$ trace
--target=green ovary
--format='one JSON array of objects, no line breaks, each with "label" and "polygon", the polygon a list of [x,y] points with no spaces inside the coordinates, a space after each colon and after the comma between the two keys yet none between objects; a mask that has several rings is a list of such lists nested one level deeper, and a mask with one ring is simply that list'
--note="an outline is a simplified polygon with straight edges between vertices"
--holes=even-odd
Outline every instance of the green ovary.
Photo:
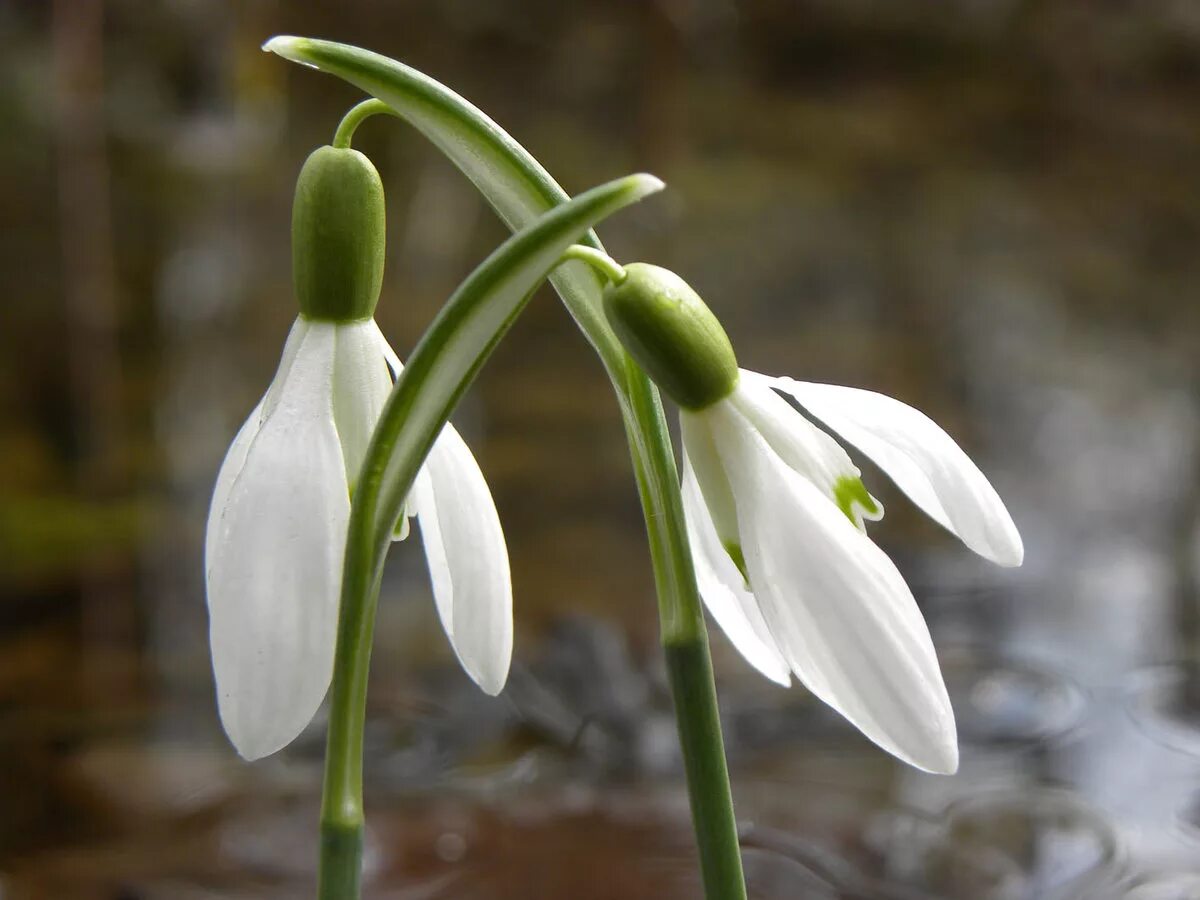
[{"label": "green ovary", "polygon": [[878,518],[881,513],[880,506],[869,493],[859,477],[843,476],[838,478],[833,487],[833,494],[835,502],[839,508],[850,520],[856,527],[860,527],[860,516],[855,514],[855,506],[862,510],[862,517],[871,518]]}]

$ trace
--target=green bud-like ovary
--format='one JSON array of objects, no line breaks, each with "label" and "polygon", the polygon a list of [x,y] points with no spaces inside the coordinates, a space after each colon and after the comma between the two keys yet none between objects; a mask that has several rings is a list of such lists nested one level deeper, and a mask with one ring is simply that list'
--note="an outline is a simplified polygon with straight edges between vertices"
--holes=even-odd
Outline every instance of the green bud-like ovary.
[{"label": "green bud-like ovary", "polygon": [[730,395],[738,382],[737,361],[727,335],[719,322],[700,297],[678,276],[669,270],[647,264],[635,263],[625,266],[626,277],[619,283],[611,283],[605,288],[603,302],[608,320],[626,348],[652,379],[680,406],[692,410],[701,410]]},{"label": "green bud-like ovary", "polygon": [[382,285],[385,249],[385,210],[383,186],[377,171],[368,158],[356,150],[324,146],[315,151],[307,158],[297,181],[292,220],[293,279],[301,314],[312,320],[343,322],[372,318]]}]

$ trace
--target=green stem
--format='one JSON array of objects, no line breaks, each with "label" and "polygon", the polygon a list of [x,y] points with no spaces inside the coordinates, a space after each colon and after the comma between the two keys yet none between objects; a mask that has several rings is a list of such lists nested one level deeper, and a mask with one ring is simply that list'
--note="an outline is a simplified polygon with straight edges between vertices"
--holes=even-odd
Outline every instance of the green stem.
[{"label": "green stem", "polygon": [[341,149],[347,149],[351,147],[353,136],[358,126],[366,119],[374,115],[380,114],[395,115],[394,111],[388,105],[377,99],[371,99],[359,103],[348,111],[337,127],[333,141],[331,146]]},{"label": "green stem", "polygon": [[361,867],[363,836],[363,822],[360,814],[358,821],[352,824],[340,825],[323,817],[321,824],[320,845],[320,862],[318,892],[319,900],[350,900],[361,896]]},{"label": "green stem", "polygon": [[702,634],[690,642],[664,643],[664,654],[675,705],[677,726],[682,746],[702,877],[707,897],[745,900],[746,894],[737,830],[721,733],[717,700],[707,638]]},{"label": "green stem", "polygon": [[619,284],[625,280],[626,274],[625,269],[604,252],[596,248],[577,244],[568,248],[563,255],[563,260],[578,260],[586,263],[614,284]]},{"label": "green stem", "polygon": [[659,603],[661,638],[671,687],[706,898],[710,900],[746,900],[746,890],[706,629],[687,536],[674,454],[658,392],[633,360],[628,358],[626,385],[630,402],[624,419],[634,447],[634,465],[644,512]]},{"label": "green stem", "polygon": [[356,900],[360,896],[361,862],[365,818],[363,806],[362,769],[368,675],[382,566],[374,566],[370,528],[378,493],[359,489],[352,507],[343,572],[340,616],[331,693],[320,828],[319,900]]}]

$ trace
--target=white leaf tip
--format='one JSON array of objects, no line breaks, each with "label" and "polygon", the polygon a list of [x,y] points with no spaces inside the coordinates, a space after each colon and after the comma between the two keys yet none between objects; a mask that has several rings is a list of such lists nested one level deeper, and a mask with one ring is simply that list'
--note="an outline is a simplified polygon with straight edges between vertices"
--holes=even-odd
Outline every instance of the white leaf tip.
[{"label": "white leaf tip", "polygon": [[641,199],[663,190],[666,186],[665,182],[656,176],[648,173],[638,173],[629,177],[629,181],[637,198]]},{"label": "white leaf tip", "polygon": [[284,35],[277,35],[266,41],[261,48],[264,52],[273,53],[281,57],[313,69],[319,69],[316,65],[302,58],[302,52],[306,39],[294,36]]},{"label": "white leaf tip", "polygon": [[658,177],[649,173],[638,173],[638,177],[644,184],[647,191],[653,192],[662,190],[666,187],[666,183]]},{"label": "white leaf tip", "polygon": [[293,50],[298,39],[297,37],[285,35],[276,35],[264,42],[261,46],[263,52],[275,53],[282,56],[287,56],[289,50]]}]

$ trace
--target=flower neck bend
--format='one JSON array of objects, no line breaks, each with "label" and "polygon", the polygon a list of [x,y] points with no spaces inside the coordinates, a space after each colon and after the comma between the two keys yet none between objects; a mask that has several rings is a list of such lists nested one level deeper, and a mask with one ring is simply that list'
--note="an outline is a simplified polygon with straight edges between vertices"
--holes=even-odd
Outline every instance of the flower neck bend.
[{"label": "flower neck bend", "polygon": [[353,149],[324,146],[313,152],[306,161],[297,180],[292,219],[293,279],[301,314],[308,320],[341,323],[372,319],[382,284],[385,249],[385,209],[383,185],[376,169],[366,156]]},{"label": "flower neck bend", "polygon": [[670,270],[643,263],[625,265],[625,278],[618,283],[609,283],[604,290],[604,309],[609,322],[628,351],[663,391],[684,409],[697,413],[729,397],[737,386],[739,375],[737,360],[726,332],[706,304],[686,282]]}]

